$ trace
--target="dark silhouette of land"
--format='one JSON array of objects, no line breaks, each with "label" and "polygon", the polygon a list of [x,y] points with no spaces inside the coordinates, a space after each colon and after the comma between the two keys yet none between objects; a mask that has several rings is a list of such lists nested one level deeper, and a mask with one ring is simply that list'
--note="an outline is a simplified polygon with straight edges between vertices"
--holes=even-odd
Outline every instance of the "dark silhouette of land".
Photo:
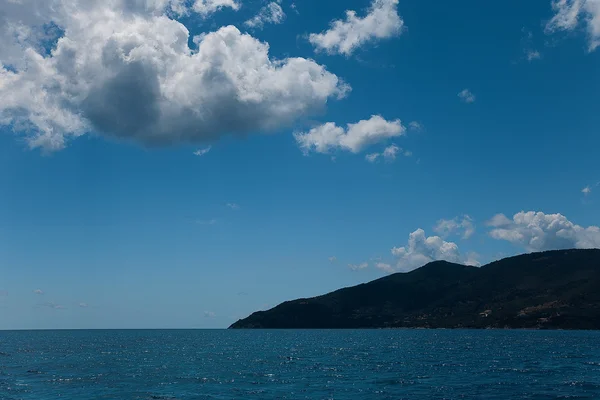
[{"label": "dark silhouette of land", "polygon": [[293,329],[326,328],[506,328],[559,329],[600,329],[600,250],[562,250],[529,254],[503,259],[478,268],[441,261],[432,262],[410,273],[398,273],[357,286],[345,288],[317,297],[287,301],[267,311],[259,311],[234,323],[230,328],[270,328]]}]

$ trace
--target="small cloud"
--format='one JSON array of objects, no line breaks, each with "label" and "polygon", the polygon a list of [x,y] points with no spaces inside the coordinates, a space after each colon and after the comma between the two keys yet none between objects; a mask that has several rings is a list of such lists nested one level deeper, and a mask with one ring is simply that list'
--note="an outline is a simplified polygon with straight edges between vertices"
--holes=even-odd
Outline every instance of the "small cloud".
[{"label": "small cloud", "polygon": [[424,130],[424,126],[419,122],[417,121],[413,121],[409,123],[409,129],[413,131],[419,132]]},{"label": "small cloud", "polygon": [[395,273],[396,272],[393,267],[389,264],[381,262],[379,262],[375,264],[375,266],[376,268],[381,270],[386,273],[391,274]]},{"label": "small cloud", "polygon": [[241,291],[242,292],[238,292],[238,296],[247,296],[248,294],[247,292]]},{"label": "small cloud", "polygon": [[337,260],[338,259],[334,256],[332,256],[328,258],[329,262],[331,263],[335,263]]},{"label": "small cloud", "polygon": [[284,20],[286,16],[280,4],[281,0],[276,1],[278,2],[271,2],[267,5],[261,8],[257,15],[248,20],[243,23],[250,28],[255,28],[262,29],[264,25],[269,23],[276,24],[281,24]]},{"label": "small cloud", "polygon": [[462,239],[469,239],[473,235],[475,231],[475,227],[473,219],[469,215],[465,215],[461,217],[456,217],[452,219],[448,220],[443,219],[439,220],[433,230],[444,237],[446,237],[454,233],[462,233]]},{"label": "small cloud", "polygon": [[368,263],[366,262],[359,264],[348,264],[348,266],[351,270],[356,271],[365,269],[368,267]]},{"label": "small cloud", "polygon": [[530,62],[541,58],[541,53],[533,48],[533,36],[532,32],[524,28],[523,27],[522,31],[524,35],[521,40],[521,44],[524,56],[527,61]]},{"label": "small cloud", "polygon": [[464,102],[467,103],[471,103],[475,102],[476,98],[474,94],[468,89],[465,89],[458,93],[458,97]]},{"label": "small cloud", "polygon": [[217,221],[216,219],[212,219],[208,220],[197,220],[196,222],[201,225],[214,225],[218,222]]},{"label": "small cloud", "polygon": [[240,206],[238,204],[234,203],[227,203],[226,206],[231,209],[234,210],[239,210],[240,208]]},{"label": "small cloud", "polygon": [[35,289],[37,290],[33,290],[33,294],[34,293],[38,295],[42,295],[45,293],[40,289]]},{"label": "small cloud", "polygon": [[80,302],[82,303],[79,303],[79,307],[82,308],[88,308],[88,304],[84,302]]},{"label": "small cloud", "polygon": [[399,259],[396,265],[396,271],[408,272],[435,260],[443,260],[455,263],[464,263],[468,260],[460,253],[457,243],[448,242],[437,236],[426,236],[424,229],[418,229],[409,235],[408,243],[405,246],[392,248],[391,253]]},{"label": "small cloud", "polygon": [[541,55],[538,51],[534,50],[527,50],[526,53],[526,57],[528,61],[531,61],[542,58],[541,57]]},{"label": "small cloud", "polygon": [[207,318],[215,318],[216,316],[215,312],[209,311],[205,311],[204,313],[204,317]]},{"label": "small cloud", "polygon": [[372,163],[376,162],[378,158],[381,155],[378,153],[371,153],[366,155],[365,158],[368,162]]},{"label": "small cloud", "polygon": [[599,186],[600,186],[600,182],[595,183],[597,184],[592,185],[588,185],[581,190],[585,197],[586,196],[590,195],[594,189],[595,188]]},{"label": "small cloud", "polygon": [[486,225],[492,227],[499,227],[507,225],[509,225],[513,222],[511,220],[507,218],[504,214],[496,214],[488,221],[487,221]]},{"label": "small cloud", "polygon": [[389,162],[391,162],[395,160],[398,153],[402,151],[403,150],[394,144],[392,144],[384,149],[384,151],[382,154],[385,160]]},{"label": "small cloud", "polygon": [[330,29],[319,33],[310,33],[309,40],[314,47],[316,51],[325,51],[329,54],[341,54],[349,57],[358,49],[370,44],[375,44],[381,40],[400,35],[404,30],[404,22],[397,11],[398,0],[373,0],[367,14],[360,17],[354,10],[345,10],[346,20],[337,19],[330,22]]},{"label": "small cloud", "polygon": [[8,291],[4,290],[0,290],[0,297],[7,297],[8,295]]},{"label": "small cloud", "polygon": [[307,132],[295,132],[293,136],[304,155],[308,155],[312,152],[323,154],[330,154],[336,151],[347,151],[356,154],[361,152],[370,146],[385,142],[392,138],[400,137],[406,135],[406,128],[399,119],[389,121],[379,115],[373,115],[367,120],[361,120],[355,123],[348,123],[345,128],[332,122],[325,123],[317,126],[311,129]]},{"label": "small cloud", "polygon": [[208,147],[201,149],[199,149],[193,153],[194,155],[198,156],[202,156],[206,154],[211,151],[212,146],[208,146]]},{"label": "small cloud", "polygon": [[387,162],[391,162],[395,161],[398,155],[401,154],[408,157],[413,155],[411,151],[405,151],[401,148],[394,144],[389,145],[391,146],[386,147],[382,153],[374,153],[368,154],[364,157],[368,162],[373,163],[377,162],[381,157]]},{"label": "small cloud", "polygon": [[465,265],[479,267],[481,266],[481,262],[479,261],[480,257],[479,253],[473,252],[468,252],[467,254],[467,258],[465,262]]}]

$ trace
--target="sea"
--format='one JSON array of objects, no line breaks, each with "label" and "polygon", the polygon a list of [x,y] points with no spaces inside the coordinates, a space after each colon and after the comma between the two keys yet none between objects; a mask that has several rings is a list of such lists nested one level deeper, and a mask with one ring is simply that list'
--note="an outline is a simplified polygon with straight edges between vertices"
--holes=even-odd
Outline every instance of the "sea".
[{"label": "sea", "polygon": [[600,332],[569,331],[459,330],[114,330],[66,331],[0,331],[0,400],[32,399],[395,399],[600,399]]}]

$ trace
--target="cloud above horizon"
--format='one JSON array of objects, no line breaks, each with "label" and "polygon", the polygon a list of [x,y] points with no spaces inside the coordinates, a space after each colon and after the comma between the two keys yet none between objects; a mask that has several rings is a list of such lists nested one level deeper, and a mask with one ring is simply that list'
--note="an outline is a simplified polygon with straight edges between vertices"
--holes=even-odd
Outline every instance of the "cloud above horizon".
[{"label": "cloud above horizon", "polygon": [[210,146],[208,146],[208,147],[196,150],[193,154],[200,157],[210,152],[212,147]]},{"label": "cloud above horizon", "polygon": [[397,12],[398,0],[373,0],[367,14],[363,17],[358,17],[356,11],[350,10],[346,10],[346,20],[335,20],[330,23],[330,28],[324,32],[318,33],[310,33],[309,40],[317,51],[324,51],[330,54],[340,54],[349,56],[359,48],[368,43],[400,35],[404,26],[404,22]]},{"label": "cloud above horizon", "polygon": [[368,268],[369,264],[366,262],[362,262],[364,263],[356,264],[348,264],[348,268],[352,270],[353,271],[357,271],[362,270]]},{"label": "cloud above horizon", "polygon": [[497,214],[487,224],[492,228],[489,234],[493,239],[507,241],[519,247],[531,252],[550,250],[577,248],[579,249],[600,248],[600,228],[596,226],[583,227],[572,222],[561,214],[548,214],[532,211],[527,212],[521,211],[510,219],[503,214]]},{"label": "cloud above horizon", "polygon": [[423,229],[418,229],[409,235],[408,243],[404,246],[400,247],[395,247],[390,251],[397,259],[395,270],[401,272],[407,272],[420,267],[432,261],[439,260],[478,266],[479,264],[474,253],[464,256],[460,253],[457,243],[444,241],[440,236],[431,236],[427,237]]},{"label": "cloud above horizon", "polygon": [[[236,8],[237,3],[230,0],[196,1],[191,9],[185,8],[185,2],[170,0],[50,0],[46,2],[24,0],[6,3],[0,21],[0,125],[8,126],[25,137],[30,147],[57,150],[63,148],[69,140],[91,132],[153,146],[214,141],[224,135],[276,130],[323,109],[329,99],[344,97],[350,87],[323,66],[310,59],[295,57],[278,60],[269,57],[269,45],[229,25],[193,38],[194,45],[189,47],[190,33],[182,23],[170,17],[172,13],[193,12],[203,14],[225,7]],[[53,45],[47,46],[49,34]]]},{"label": "cloud above horizon", "polygon": [[244,22],[244,26],[245,25],[251,28],[263,29],[264,25],[269,23],[276,24],[281,24],[285,20],[286,16],[281,6],[281,0],[270,2],[270,3],[262,7],[256,15],[250,19]]},{"label": "cloud above horizon", "polygon": [[380,153],[371,153],[366,155],[365,158],[368,162],[373,163],[377,162],[380,158],[387,162],[391,162],[395,161],[398,155],[403,155],[407,157],[412,156],[412,152],[403,149],[394,144],[387,147]]},{"label": "cloud above horizon", "polygon": [[574,31],[580,24],[582,20],[585,25],[587,30],[588,40],[588,51],[593,52],[600,44],[600,1],[596,0],[553,0],[551,4],[555,14],[545,27],[546,33],[553,33],[557,31]]},{"label": "cloud above horizon", "polygon": [[325,123],[309,130],[308,132],[298,132],[294,133],[294,137],[298,145],[305,154],[312,152],[327,154],[337,150],[348,151],[355,154],[360,152],[371,145],[383,142],[391,138],[402,136],[405,134],[406,130],[399,119],[388,121],[379,115],[373,115],[369,120],[361,120],[356,123],[349,123],[345,129],[332,122]]},{"label": "cloud above horizon", "polygon": [[475,228],[474,221],[469,215],[465,215],[461,217],[456,217],[450,220],[443,219],[439,220],[434,228],[435,232],[445,237],[455,233],[461,234],[463,239],[469,239],[475,232]]},{"label": "cloud above horizon", "polygon": [[[204,17],[216,12],[225,8],[230,8],[235,11],[240,10],[241,4],[234,0],[195,0],[192,7],[192,10],[197,13]],[[171,0],[171,5],[179,14],[186,13],[189,11],[185,5],[185,0]],[[173,7],[173,3],[175,3],[177,7]],[[165,0],[154,0],[160,2]]]},{"label": "cloud above horizon", "polygon": [[469,89],[465,89],[458,93],[458,96],[463,102],[468,103],[474,103],[476,99],[476,97]]}]

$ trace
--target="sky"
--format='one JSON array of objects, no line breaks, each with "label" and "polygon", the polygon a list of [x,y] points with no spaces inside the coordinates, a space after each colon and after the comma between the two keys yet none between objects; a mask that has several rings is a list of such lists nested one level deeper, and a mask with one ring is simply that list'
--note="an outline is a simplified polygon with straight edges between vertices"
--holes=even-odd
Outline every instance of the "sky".
[{"label": "sky", "polygon": [[0,329],[185,328],[223,328],[257,310],[268,309],[285,300],[314,296],[397,272],[407,272],[438,259],[479,266],[507,256],[542,250],[600,247],[600,132],[600,0],[578,0],[425,2],[413,0],[280,1],[234,0],[0,0]]}]

